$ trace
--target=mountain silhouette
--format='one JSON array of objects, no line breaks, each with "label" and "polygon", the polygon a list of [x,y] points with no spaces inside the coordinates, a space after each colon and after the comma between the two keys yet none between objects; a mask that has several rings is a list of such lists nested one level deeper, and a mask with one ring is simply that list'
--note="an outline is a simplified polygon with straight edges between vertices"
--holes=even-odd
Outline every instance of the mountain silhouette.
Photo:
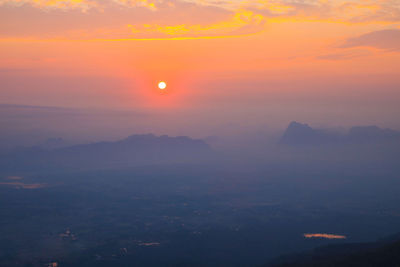
[{"label": "mountain silhouette", "polygon": [[340,135],[333,133],[329,133],[323,130],[311,128],[308,124],[303,124],[298,122],[292,121],[289,125],[280,140],[280,144],[295,145],[303,145],[318,144],[335,143],[340,141],[341,137]]},{"label": "mountain silhouette", "polygon": [[77,145],[60,149],[53,151],[55,155],[61,157],[76,156],[84,159],[99,160],[124,161],[122,162],[136,161],[140,162],[153,161],[172,159],[176,159],[195,158],[211,151],[209,147],[203,140],[195,140],[184,136],[174,137],[170,137],[166,135],[160,136],[156,136],[152,134],[144,134],[142,135],[132,135],[122,140],[114,142],[101,142],[81,145]]},{"label": "mountain silhouette", "polygon": [[373,143],[380,143],[396,141],[400,141],[400,132],[390,129],[383,129],[376,126],[357,126],[353,127],[346,133],[337,133],[322,129],[315,129],[306,124],[293,121],[289,125],[282,136],[279,142],[280,144],[291,145],[313,145],[336,144],[350,144]]},{"label": "mountain silhouette", "polygon": [[376,126],[358,126],[356,127],[352,127],[349,131],[348,135],[347,136],[348,140],[353,141],[359,141],[363,142],[367,141],[385,141],[396,140],[400,139],[400,132],[390,129],[382,129]]},{"label": "mountain silhouette", "polygon": [[144,134],[140,135],[132,135],[124,139],[112,142],[99,142],[69,146],[50,150],[37,147],[26,149],[0,159],[0,165],[19,166],[31,166],[36,167],[40,166],[47,167],[65,166],[69,167],[73,166],[100,167],[120,165],[136,165],[181,162],[195,162],[208,156],[212,153],[211,148],[204,141],[189,138],[185,136],[171,137],[166,135],[158,136],[151,134]]}]

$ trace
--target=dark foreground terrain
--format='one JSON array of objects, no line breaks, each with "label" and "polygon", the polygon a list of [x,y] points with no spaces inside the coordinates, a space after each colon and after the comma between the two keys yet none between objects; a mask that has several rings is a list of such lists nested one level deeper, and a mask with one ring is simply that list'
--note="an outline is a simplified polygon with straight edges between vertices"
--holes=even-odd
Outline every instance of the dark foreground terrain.
[{"label": "dark foreground terrain", "polygon": [[[55,261],[61,266],[153,266],[168,265],[195,266],[202,265],[235,266],[262,265],[281,255],[306,251],[321,245],[354,242],[369,242],[398,231],[400,223],[399,191],[400,185],[396,172],[377,168],[342,168],[337,172],[332,167],[320,165],[312,168],[296,164],[288,165],[271,164],[256,168],[251,165],[236,167],[232,164],[215,166],[185,165],[145,166],[122,170],[95,170],[91,171],[18,173],[2,175],[0,187],[0,266],[42,266]],[[305,238],[304,233],[327,233],[345,235],[344,239]]]},{"label": "dark foreground terrain", "polygon": [[316,248],[310,252],[296,255],[282,257],[265,266],[279,266],[283,267],[300,266],[376,266],[399,266],[400,262],[400,235],[395,235],[389,239],[366,243],[355,243],[332,245],[325,246]]}]

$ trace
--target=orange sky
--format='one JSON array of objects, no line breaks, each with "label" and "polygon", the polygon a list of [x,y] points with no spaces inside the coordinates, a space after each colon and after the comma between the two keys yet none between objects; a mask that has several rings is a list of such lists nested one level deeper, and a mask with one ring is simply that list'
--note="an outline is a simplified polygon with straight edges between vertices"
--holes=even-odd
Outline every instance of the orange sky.
[{"label": "orange sky", "polygon": [[[300,120],[318,123],[329,121],[333,124],[374,124],[399,128],[400,73],[400,3],[395,0],[328,0],[224,1],[196,0],[188,1],[116,0],[112,1],[84,0],[0,0],[0,103],[122,110],[134,110],[167,114],[179,124],[185,116],[207,123],[211,115],[216,124],[225,121],[240,123],[251,119],[256,123],[286,124],[288,120]],[[162,92],[156,88],[159,80],[167,81],[168,89]]]}]

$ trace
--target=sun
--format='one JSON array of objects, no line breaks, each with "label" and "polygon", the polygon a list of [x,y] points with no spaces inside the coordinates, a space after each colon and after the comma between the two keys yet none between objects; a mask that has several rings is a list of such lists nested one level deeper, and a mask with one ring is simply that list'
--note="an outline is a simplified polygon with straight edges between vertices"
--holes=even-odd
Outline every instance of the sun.
[{"label": "sun", "polygon": [[164,81],[160,81],[158,84],[158,88],[162,90],[166,88],[167,85],[166,84]]}]

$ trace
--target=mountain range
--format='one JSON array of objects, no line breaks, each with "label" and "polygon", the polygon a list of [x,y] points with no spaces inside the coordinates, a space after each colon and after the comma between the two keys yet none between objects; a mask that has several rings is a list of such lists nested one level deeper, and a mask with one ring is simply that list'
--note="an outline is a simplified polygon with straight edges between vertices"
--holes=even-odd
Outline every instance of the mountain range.
[{"label": "mountain range", "polygon": [[151,134],[143,134],[141,135],[132,135],[124,139],[112,142],[100,142],[53,148],[46,143],[45,146],[37,146],[18,150],[0,157],[0,165],[4,165],[10,167],[17,165],[25,168],[31,166],[52,166],[56,167],[83,166],[108,166],[129,164],[128,165],[168,163],[179,162],[189,162],[198,160],[210,155],[212,151],[208,144],[201,140],[189,138],[185,136],[171,137],[166,135],[158,136]]},{"label": "mountain range", "polygon": [[293,121],[289,125],[282,136],[279,142],[280,144],[289,145],[316,145],[339,144],[354,144],[377,143],[400,142],[400,132],[390,129],[383,129],[376,126],[360,126],[352,127],[347,133],[340,133],[322,129],[315,129],[306,124]]}]

